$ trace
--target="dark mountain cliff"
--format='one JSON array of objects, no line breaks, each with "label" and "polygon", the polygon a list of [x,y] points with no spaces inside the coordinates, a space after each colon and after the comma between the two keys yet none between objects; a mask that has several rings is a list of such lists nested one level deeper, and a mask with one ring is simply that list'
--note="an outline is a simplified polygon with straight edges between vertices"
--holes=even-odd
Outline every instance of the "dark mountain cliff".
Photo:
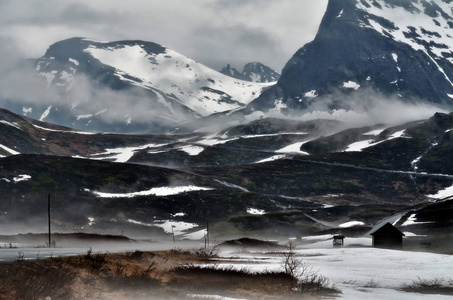
[{"label": "dark mountain cliff", "polygon": [[453,5],[448,1],[442,1],[442,7],[438,6],[435,1],[359,0],[330,0],[325,14],[315,39],[296,52],[283,69],[281,77],[276,85],[264,93],[249,106],[254,109],[268,109],[275,106],[275,101],[280,99],[290,109],[305,109],[325,98],[331,99],[326,105],[330,108],[348,108],[348,100],[357,94],[364,98],[368,95],[362,90],[370,89],[384,96],[393,96],[407,102],[419,100],[449,107],[453,105],[453,86],[452,41],[453,22],[452,12],[447,10]]},{"label": "dark mountain cliff", "polygon": [[275,71],[269,67],[268,67],[261,63],[257,62],[253,62],[245,65],[243,69],[242,73],[237,70],[229,65],[229,64],[220,71],[220,73],[239,79],[254,82],[260,82],[264,83],[271,82],[276,82],[280,78],[280,74]]}]

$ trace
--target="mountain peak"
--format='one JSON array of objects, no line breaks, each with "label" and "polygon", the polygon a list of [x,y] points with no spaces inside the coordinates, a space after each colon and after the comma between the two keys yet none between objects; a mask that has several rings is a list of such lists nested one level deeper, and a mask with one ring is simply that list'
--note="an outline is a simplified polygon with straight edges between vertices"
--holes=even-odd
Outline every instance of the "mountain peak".
[{"label": "mountain peak", "polygon": [[[44,56],[36,61],[35,69],[47,82],[48,87],[57,90],[56,97],[62,99],[52,105],[45,115],[39,108],[32,111],[43,114],[30,116],[61,124],[62,119],[71,120],[62,124],[84,129],[86,125],[95,130],[106,130],[93,124],[122,123],[120,131],[135,132],[134,124],[140,124],[140,128],[150,127],[151,122],[167,127],[182,122],[190,121],[213,114],[242,108],[260,94],[269,84],[248,82],[231,78],[207,67],[183,55],[156,43],[136,40],[104,42],[77,37],[58,42],[51,45]],[[124,105],[125,98],[132,103]],[[63,112],[70,114],[67,118],[63,116]]]},{"label": "mountain peak", "polygon": [[222,68],[223,69],[219,72],[221,73],[228,76],[239,79],[242,79],[242,74],[236,69],[231,67],[230,64],[227,64],[227,66]]},{"label": "mountain peak", "polygon": [[242,80],[254,82],[259,82],[263,83],[276,82],[280,78],[280,74],[275,71],[269,67],[259,62],[250,62],[252,63],[247,63],[244,67],[242,72],[240,72],[236,69],[231,67],[230,63],[219,72],[228,76]]},{"label": "mountain peak", "polygon": [[385,97],[399,98],[404,102],[422,101],[439,105],[453,107],[453,19],[450,15],[453,8],[452,1],[435,1],[428,2],[424,0],[330,0],[326,11],[315,39],[297,51],[284,67],[281,78],[277,84],[252,103],[254,109],[275,107],[275,99],[280,99],[286,109],[306,109],[328,97],[329,103],[325,106],[329,108],[349,108],[346,99],[352,99],[356,93],[366,94],[365,89],[371,90]]}]

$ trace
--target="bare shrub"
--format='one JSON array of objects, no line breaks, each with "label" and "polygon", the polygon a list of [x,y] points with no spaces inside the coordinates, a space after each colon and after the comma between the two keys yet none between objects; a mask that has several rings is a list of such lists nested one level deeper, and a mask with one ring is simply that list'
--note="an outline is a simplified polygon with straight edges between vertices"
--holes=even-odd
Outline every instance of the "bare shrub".
[{"label": "bare shrub", "polygon": [[73,282],[74,274],[66,269],[62,263],[56,262],[43,263],[31,262],[24,262],[24,263],[12,265],[8,268],[4,278],[0,275],[0,291],[3,296],[6,291],[14,294],[14,299],[28,299],[32,300],[43,299],[50,296],[53,299],[71,299],[73,295],[71,287]]},{"label": "bare shrub", "polygon": [[106,264],[106,259],[107,253],[98,253],[94,255],[92,255],[92,250],[90,247],[87,252],[83,257],[84,261],[83,263],[90,266],[92,270],[99,271],[103,268],[102,267]]},{"label": "bare shrub", "polygon": [[371,280],[366,283],[363,287],[368,288],[376,288],[380,287],[380,283],[374,280],[374,278],[371,279]]},{"label": "bare shrub", "polygon": [[144,268],[136,266],[137,267],[132,268],[120,262],[117,262],[113,270],[113,274],[109,276],[107,275],[105,279],[112,285],[118,288],[125,286],[136,289],[145,287],[156,286],[160,284],[159,276],[152,277],[151,275],[156,269],[156,263],[153,261],[149,266]]},{"label": "bare shrub", "polygon": [[191,255],[192,253],[191,251],[182,249],[180,248],[174,248],[170,250],[170,256],[179,255]]},{"label": "bare shrub", "polygon": [[290,288],[292,292],[303,294],[327,294],[340,292],[333,287],[329,285],[329,280],[325,276],[318,274],[318,272],[314,270],[308,262],[298,258],[295,250],[295,246],[293,242],[289,242],[286,247],[286,251],[282,252],[282,266],[285,274],[291,275],[292,279]]},{"label": "bare shrub", "polygon": [[200,273],[209,274],[214,274],[218,273],[224,275],[251,275],[255,273],[252,273],[250,268],[245,267],[238,269],[234,267],[236,266],[231,265],[220,267],[216,264],[210,266],[206,266],[190,264],[178,266],[172,269],[172,271],[180,273],[180,274],[186,272],[191,273],[195,273],[202,274]]},{"label": "bare shrub", "polygon": [[250,268],[238,268],[234,265],[220,266],[216,264],[210,265],[199,265],[187,264],[173,268],[170,272],[173,278],[168,283],[169,286],[186,290],[191,293],[234,293],[230,296],[243,297],[247,298],[247,293],[251,298],[256,299],[256,294],[266,295],[267,299],[279,298],[282,295],[288,296],[292,292],[284,288],[291,284],[292,277],[281,271],[273,271],[255,272]]},{"label": "bare shrub", "polygon": [[213,245],[215,246],[210,247],[200,248],[193,250],[193,254],[200,258],[217,258],[220,251],[219,247],[218,249],[218,244]]},{"label": "bare shrub", "polygon": [[125,252],[125,257],[130,259],[133,260],[140,260],[146,257],[150,257],[151,258],[155,256],[155,254],[149,252],[145,252],[140,250],[136,250],[134,251],[129,251]]},{"label": "bare shrub", "polygon": [[17,261],[22,262],[26,261],[25,260],[24,253],[20,251],[18,253],[18,257]]},{"label": "bare shrub", "polygon": [[443,278],[424,279],[417,276],[417,279],[413,280],[411,284],[405,284],[401,289],[407,292],[414,292],[428,294],[438,294],[453,295],[453,281],[451,280],[449,281]]},{"label": "bare shrub", "polygon": [[412,286],[418,288],[439,288],[444,286],[445,280],[444,278],[424,279],[417,277],[417,279],[412,281]]}]

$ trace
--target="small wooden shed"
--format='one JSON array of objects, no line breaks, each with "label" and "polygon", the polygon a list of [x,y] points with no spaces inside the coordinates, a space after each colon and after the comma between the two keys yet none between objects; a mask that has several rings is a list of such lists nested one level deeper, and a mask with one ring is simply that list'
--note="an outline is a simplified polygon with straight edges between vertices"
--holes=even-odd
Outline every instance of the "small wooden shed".
[{"label": "small wooden shed", "polygon": [[336,235],[334,236],[333,237],[333,246],[336,247],[343,247],[344,243],[344,240],[345,236],[343,235]]},{"label": "small wooden shed", "polygon": [[397,249],[401,249],[403,244],[403,239],[404,233],[403,233],[391,224],[387,222],[387,223],[380,227],[373,230],[370,234],[372,237],[372,241],[373,247],[380,248]]}]

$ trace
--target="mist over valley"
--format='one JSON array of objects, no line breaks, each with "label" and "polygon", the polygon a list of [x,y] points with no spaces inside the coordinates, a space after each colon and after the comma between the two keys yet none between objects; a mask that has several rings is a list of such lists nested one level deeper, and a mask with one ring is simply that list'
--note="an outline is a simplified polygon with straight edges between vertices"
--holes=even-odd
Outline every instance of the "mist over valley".
[{"label": "mist over valley", "polygon": [[[11,261],[14,253],[5,249],[61,248],[61,256],[79,255],[90,249],[84,258],[66,258],[48,269],[72,271],[90,266],[92,273],[97,259],[103,263],[96,272],[132,279],[132,274],[154,279],[157,286],[174,288],[172,281],[187,280],[206,271],[192,265],[225,260],[228,266],[236,259],[235,254],[256,264],[267,264],[271,271],[277,265],[275,254],[310,256],[309,249],[323,249],[327,254],[313,254],[314,260],[345,291],[343,295],[323,282],[322,291],[336,298],[361,299],[361,288],[371,288],[373,278],[366,274],[368,283],[357,283],[351,278],[343,280],[332,272],[324,255],[340,260],[332,250],[334,237],[341,237],[347,241],[343,248],[348,259],[357,254],[368,257],[373,249],[378,256],[384,256],[384,250],[374,248],[374,233],[388,224],[403,236],[400,249],[442,253],[449,259],[453,245],[453,4],[446,0],[329,0],[316,34],[277,69],[276,60],[262,61],[238,59],[213,64],[212,53],[204,55],[209,66],[157,42],[134,39],[97,40],[86,37],[68,37],[50,44],[43,55],[32,59],[11,55],[0,64],[0,219],[0,250],[5,250],[3,260]],[[373,297],[411,297],[411,292],[395,286],[382,274],[382,287],[374,286]],[[278,51],[264,46],[273,37],[250,29],[248,41],[256,43],[256,53]],[[226,288],[219,294],[254,299],[253,295]],[[172,299],[198,298],[199,293],[178,291]],[[135,250],[142,254],[127,253],[121,259],[114,254],[102,257],[101,253]],[[291,292],[303,290],[298,280],[282,297],[297,297]],[[249,257],[248,247],[263,257],[264,263]],[[214,1],[227,10],[239,7],[224,1]],[[170,255],[144,252],[173,249]],[[110,290],[96,276],[105,296]],[[226,254],[220,259],[216,250],[218,245]],[[431,253],[425,258],[434,264],[435,254]],[[142,268],[144,263],[157,263],[156,267]],[[244,3],[239,6],[246,11],[253,6]],[[272,274],[286,283],[286,275]],[[58,288],[74,298],[75,292]],[[1,52],[14,53],[10,48],[2,47]],[[264,294],[277,295],[270,287]],[[400,251],[392,253],[400,263]],[[48,242],[50,227],[54,244]],[[173,259],[182,265],[167,265]],[[243,51],[247,45],[240,44],[237,51]],[[265,1],[264,10],[274,5]],[[402,275],[394,281],[402,285]],[[222,270],[233,273],[233,266]],[[313,297],[321,297],[317,290]]]}]

